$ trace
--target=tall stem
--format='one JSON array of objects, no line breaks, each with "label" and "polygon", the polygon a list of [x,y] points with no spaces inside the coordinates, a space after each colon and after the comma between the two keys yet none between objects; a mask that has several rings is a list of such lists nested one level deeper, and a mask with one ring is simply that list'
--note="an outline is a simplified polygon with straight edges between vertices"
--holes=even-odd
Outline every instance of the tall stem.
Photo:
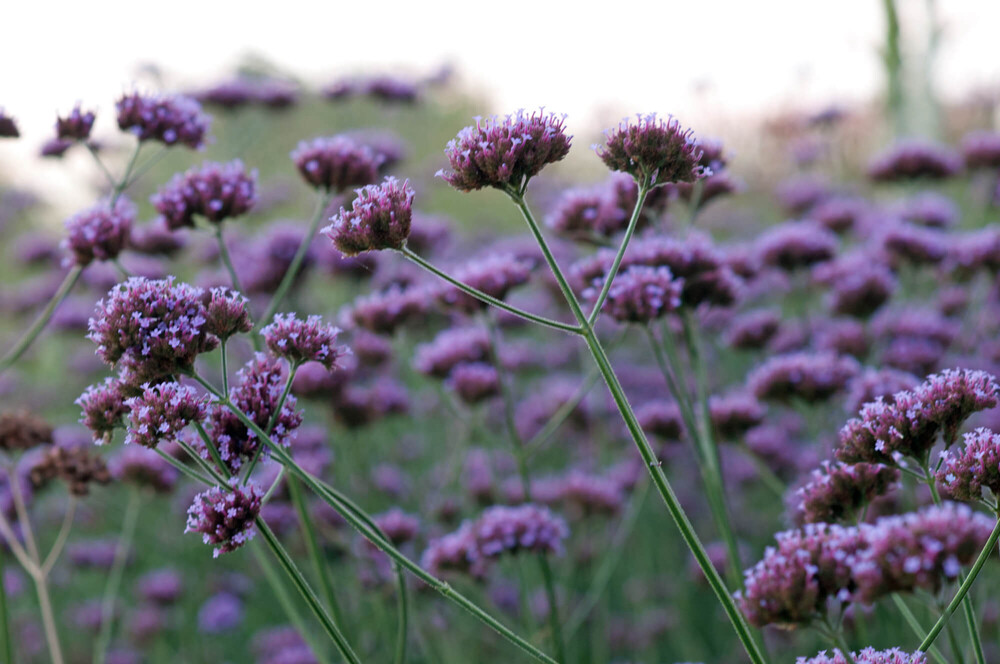
[{"label": "tall stem", "polygon": [[672,488],[641,427],[601,343],[582,310],[577,299],[550,250],[538,224],[521,195],[510,195],[512,200],[521,212],[540,248],[569,306],[583,331],[584,338],[599,368],[642,459],[660,495],[682,536],[717,597],[753,664],[760,664],[768,660],[750,630],[721,577],[710,560],[705,549]]},{"label": "tall stem", "polygon": [[79,279],[83,271],[83,267],[75,264],[68,273],[52,298],[30,327],[15,345],[0,361],[0,376],[16,362],[17,362],[39,335],[50,320],[55,310],[59,305],[69,294]]},{"label": "tall stem", "polygon": [[93,660],[93,664],[104,664],[112,636],[113,629],[114,607],[128,555],[134,535],[139,513],[141,498],[137,489],[132,489],[129,496],[121,534],[115,553],[102,600],[101,607],[101,619],[99,635],[95,642]]},{"label": "tall stem", "polygon": [[316,534],[312,524],[312,519],[308,512],[300,483],[296,478],[288,478],[288,484],[290,497],[298,515],[309,555],[314,571],[320,582],[320,589],[325,603],[330,610],[334,622],[339,626],[343,625],[343,618],[330,581],[328,568],[323,558]]},{"label": "tall stem", "polygon": [[[894,603],[916,636],[922,640],[926,637],[926,632],[903,598],[897,593],[893,593],[892,596]],[[943,656],[940,651],[936,646],[930,646],[928,653],[933,657],[938,664],[949,664]]]},{"label": "tall stem", "polygon": [[221,224],[215,225],[215,233],[220,252],[220,256],[224,265],[230,276],[233,289],[242,293],[243,291],[241,286],[235,269],[232,262],[231,257],[224,239]]}]

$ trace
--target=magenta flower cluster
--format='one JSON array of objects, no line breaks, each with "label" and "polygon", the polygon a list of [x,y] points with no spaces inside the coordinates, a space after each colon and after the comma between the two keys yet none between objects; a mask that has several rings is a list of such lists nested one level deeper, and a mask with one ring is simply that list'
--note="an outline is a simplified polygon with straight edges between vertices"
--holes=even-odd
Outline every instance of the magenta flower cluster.
[{"label": "magenta flower cluster", "polygon": [[304,180],[314,187],[337,193],[344,192],[355,187],[361,187],[372,184],[377,180],[379,169],[383,161],[382,157],[368,146],[347,136],[339,135],[331,137],[321,137],[301,142],[290,156]]},{"label": "magenta flower cluster", "polygon": [[206,331],[224,341],[236,334],[249,332],[254,328],[250,315],[248,299],[238,292],[228,288],[218,287],[210,290],[209,297],[206,307]]},{"label": "magenta flower cluster", "polygon": [[624,119],[617,129],[606,131],[605,145],[597,147],[597,154],[610,170],[628,173],[638,182],[650,187],[674,183],[692,183],[712,172],[701,164],[703,152],[690,129],[683,129],[675,118],[670,117],[665,121],[651,114],[646,116],[638,115],[635,121]]},{"label": "magenta flower cluster", "polygon": [[200,104],[190,97],[176,96],[144,95],[137,93],[123,95],[116,103],[117,122],[120,129],[134,133],[140,141],[157,141],[169,146],[179,144],[195,149],[201,148],[205,142],[211,119],[202,112]]},{"label": "magenta flower cluster", "polygon": [[329,370],[333,369],[341,358],[348,350],[335,344],[341,329],[324,323],[320,316],[312,315],[303,320],[296,318],[294,313],[280,314],[274,316],[273,322],[260,331],[268,348],[274,355],[284,358],[294,367],[311,361],[320,363]]},{"label": "magenta flower cluster", "polygon": [[195,216],[217,224],[229,218],[235,218],[248,212],[257,202],[256,191],[257,170],[248,173],[240,160],[224,163],[206,162],[201,166],[176,175],[152,197],[151,201],[169,229],[177,229],[195,226]]},{"label": "magenta flower cluster", "polygon": [[896,648],[878,651],[871,647],[867,647],[860,651],[851,653],[851,660],[847,659],[841,651],[835,650],[829,654],[825,651],[811,658],[800,657],[796,660],[796,664],[850,664],[853,660],[853,664],[927,664],[928,660],[926,655],[921,652],[908,653]]},{"label": "magenta flower cluster", "polygon": [[80,266],[89,265],[93,260],[106,261],[115,259],[128,244],[137,213],[137,207],[124,197],[118,197],[112,206],[109,201],[100,201],[92,207],[78,212],[69,218],[65,224],[67,235],[64,243],[71,253],[73,262]]},{"label": "magenta flower cluster", "polygon": [[75,402],[82,410],[82,416],[79,421],[92,433],[94,441],[100,444],[108,441],[116,428],[123,426],[124,419],[129,412],[125,404],[126,396],[123,391],[121,384],[113,377],[107,377],[103,382],[89,386]]},{"label": "magenta flower cluster", "polygon": [[877,497],[887,494],[897,486],[900,476],[898,469],[880,464],[857,463],[850,464],[824,462],[821,469],[813,470],[807,483],[794,492],[792,504],[796,520],[803,523],[835,523],[853,519],[857,513]]},{"label": "magenta flower cluster", "polygon": [[818,402],[828,399],[845,388],[851,378],[859,372],[861,366],[853,358],[829,352],[812,353],[800,352],[773,357],[754,369],[747,378],[747,384],[751,392],[760,399],[780,401],[799,399],[808,402]]},{"label": "magenta flower cluster", "polygon": [[993,502],[1000,498],[1000,436],[987,428],[979,428],[963,436],[963,444],[960,448],[948,450],[943,457],[943,462],[936,474],[936,479],[943,489],[943,493],[956,500],[975,502],[987,499],[985,490],[991,492]]},{"label": "magenta flower cluster", "polygon": [[341,208],[339,214],[331,218],[332,223],[320,231],[331,240],[339,251],[346,256],[353,256],[368,251],[390,249],[402,249],[410,232],[414,192],[407,180],[400,184],[395,178],[389,177],[380,185],[370,185],[358,190],[350,211]]},{"label": "magenta flower cluster", "polygon": [[[604,310],[615,320],[621,323],[650,323],[681,307],[684,280],[675,278],[667,266],[654,267],[637,265],[628,268],[617,275],[611,286],[604,304]],[[596,289],[592,288],[584,292],[584,296],[593,299],[597,297]]]},{"label": "magenta flower cluster", "polygon": [[[485,256],[471,261],[455,270],[451,276],[465,284],[495,298],[503,299],[512,288],[528,283],[533,267],[531,262],[519,258],[512,254],[500,253]],[[481,310],[488,306],[480,300],[465,293],[453,285],[442,281],[437,297],[440,302],[459,311],[471,314]]]},{"label": "magenta flower cluster", "polygon": [[253,539],[256,532],[254,523],[261,509],[262,494],[255,484],[249,483],[240,487],[235,482],[227,489],[212,487],[196,496],[189,510],[185,532],[201,533],[205,544],[214,545],[213,556],[217,557],[222,554],[234,551]]},{"label": "magenta flower cluster", "polygon": [[203,395],[199,395],[194,388],[173,382],[166,382],[154,385],[144,384],[140,395],[126,400],[125,404],[129,411],[129,419],[125,442],[155,449],[161,441],[173,441],[188,424],[201,421],[206,418],[208,399]]},{"label": "magenta flower cluster", "polygon": [[945,179],[955,175],[962,170],[962,159],[950,149],[941,145],[917,139],[908,139],[899,142],[874,158],[868,166],[868,177],[877,182],[887,182],[906,181],[920,178],[933,179]]},{"label": "magenta flower cluster", "polygon": [[65,141],[84,141],[89,139],[92,128],[96,118],[94,112],[90,111],[82,111],[79,104],[66,116],[57,118],[56,127],[56,136],[58,140]]}]

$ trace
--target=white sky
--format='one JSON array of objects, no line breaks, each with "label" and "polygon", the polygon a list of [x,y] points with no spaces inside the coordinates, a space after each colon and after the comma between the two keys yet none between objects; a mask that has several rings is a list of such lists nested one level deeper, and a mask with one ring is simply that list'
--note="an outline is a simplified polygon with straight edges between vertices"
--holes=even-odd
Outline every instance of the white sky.
[{"label": "white sky", "polygon": [[[233,2],[209,0],[53,2],[7,0],[0,15],[0,104],[16,117],[27,140],[2,145],[0,163],[31,156],[50,134],[56,113],[68,111],[77,100],[108,114],[116,97],[136,80],[137,63],[156,62],[180,85],[206,84],[224,74],[246,54],[255,53],[317,85],[356,71],[406,71],[424,75],[447,61],[456,66],[463,82],[493,101],[484,114],[540,106],[569,114],[569,126],[576,134],[635,112],[673,113],[693,127],[716,116],[763,112],[791,105],[817,108],[827,103],[869,98],[882,87],[878,51],[883,39],[882,0],[676,0],[597,3],[436,0],[364,2],[290,0]],[[945,34],[936,72],[940,90],[948,95],[1000,82],[1000,61],[996,45],[1000,3],[995,0],[937,0]],[[927,0],[897,0],[918,41]],[[33,176],[17,167],[14,181]]]}]

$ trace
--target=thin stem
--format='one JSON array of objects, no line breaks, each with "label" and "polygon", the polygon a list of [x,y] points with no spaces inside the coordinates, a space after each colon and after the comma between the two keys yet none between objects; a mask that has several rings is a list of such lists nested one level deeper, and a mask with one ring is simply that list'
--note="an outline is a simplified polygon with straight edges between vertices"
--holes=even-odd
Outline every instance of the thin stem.
[{"label": "thin stem", "polygon": [[405,579],[402,568],[394,562],[393,566],[397,577],[397,635],[394,662],[394,664],[405,664],[407,652],[408,630],[409,621],[408,618],[408,592]]},{"label": "thin stem", "polygon": [[118,200],[131,183],[130,178],[132,172],[142,148],[142,142],[137,141],[136,145],[127,164],[125,171],[120,181],[116,182],[113,187],[112,194],[109,205],[113,209]]},{"label": "thin stem", "polygon": [[[916,636],[922,640],[926,637],[926,632],[903,598],[897,593],[893,593],[892,598],[896,606]],[[939,664],[949,664],[940,651],[936,646],[931,646],[928,652]]]},{"label": "thin stem", "polygon": [[590,391],[599,378],[600,373],[595,367],[587,374],[582,383],[575,393],[555,411],[539,432],[534,435],[524,446],[529,457],[539,451],[569,417]]},{"label": "thin stem", "polygon": [[11,635],[8,607],[8,600],[5,586],[3,583],[3,553],[0,549],[0,636],[3,640],[3,652],[7,662],[14,662],[13,649],[13,643]]},{"label": "thin stem", "polygon": [[293,583],[341,654],[349,664],[360,664],[360,660],[336,625],[321,604],[315,594],[293,562],[291,558],[262,518],[258,516],[255,522],[265,541],[272,551],[281,566],[291,579]]},{"label": "thin stem", "polygon": [[109,186],[112,190],[117,184],[117,182],[101,159],[97,151],[91,143],[88,140],[85,144],[86,148],[92,156],[101,171],[107,180]]},{"label": "thin stem", "polygon": [[60,556],[69,535],[73,522],[77,502],[74,496],[70,495],[68,501],[62,525],[55,541],[41,566],[41,572],[45,577],[50,572],[53,566]]},{"label": "thin stem", "polygon": [[55,620],[46,578],[40,575],[33,577],[37,593],[46,641],[53,664],[63,664],[63,656]]},{"label": "thin stem", "polygon": [[974,655],[976,659],[977,664],[987,664],[983,650],[977,619],[973,609],[971,601],[963,601],[963,608],[965,615],[967,627],[972,642]]},{"label": "thin stem", "polygon": [[122,528],[122,532],[116,550],[101,603],[101,619],[99,635],[95,642],[93,660],[94,664],[104,664],[112,637],[113,625],[114,604],[117,596],[128,555],[134,535],[140,509],[141,497],[137,490],[133,489],[130,493]]},{"label": "thin stem", "polygon": [[344,624],[342,615],[334,594],[333,587],[330,581],[328,567],[323,559],[322,554],[312,522],[312,519],[308,512],[300,482],[294,478],[289,478],[288,483],[290,497],[298,515],[309,555],[315,574],[319,578],[321,591],[325,604],[329,608],[335,623],[339,626]]},{"label": "thin stem", "polygon": [[610,268],[605,277],[604,283],[587,319],[587,323],[593,326],[597,320],[622,261],[627,248],[637,226],[645,200],[649,190],[649,176],[644,176],[642,182],[637,182],[638,188],[637,200],[623,238]]},{"label": "thin stem", "polygon": [[538,224],[521,195],[510,195],[512,200],[521,212],[540,248],[569,306],[583,331],[584,338],[600,370],[641,457],[660,495],[686,543],[717,597],[753,664],[766,662],[767,658],[740,612],[721,577],[710,560],[706,551],[678,499],[636,418],[633,410],[601,343],[583,312],[576,297],[548,246]]},{"label": "thin stem", "polygon": [[33,576],[40,574],[40,569],[31,558],[20,543],[5,515],[0,510],[0,532],[5,542],[14,554],[20,565]]},{"label": "thin stem", "polygon": [[954,596],[920,645],[919,650],[926,652],[933,643],[960,603],[964,600],[993,549],[1000,535],[1000,521],[999,519],[990,536],[971,569]]},{"label": "thin stem", "polygon": [[312,241],[316,235],[325,210],[334,195],[330,192],[324,191],[318,194],[316,208],[311,219],[308,232],[302,240],[277,289],[273,295],[266,310],[258,321],[253,334],[257,335],[262,327],[268,324],[280,306],[284,298],[298,275]]},{"label": "thin stem", "polygon": [[223,393],[229,395],[228,357],[227,348],[227,339],[222,339],[220,345],[222,381],[223,382],[222,389]]},{"label": "thin stem", "polygon": [[20,480],[16,468],[8,468],[8,474],[11,492],[18,520],[29,556],[37,568],[40,560],[40,556],[25,503],[23,491],[20,484]]},{"label": "thin stem", "polygon": [[950,647],[957,663],[958,664],[965,664],[965,660],[962,648],[957,639],[952,624],[948,623],[945,627],[945,629]]},{"label": "thin stem", "polygon": [[284,478],[286,468],[282,466],[271,485],[265,493],[262,499],[262,504],[266,504],[270,499],[281,483]]},{"label": "thin stem", "polygon": [[214,481],[208,477],[201,474],[188,467],[162,450],[156,448],[155,451],[168,463],[176,469],[194,481],[208,485],[214,484]]},{"label": "thin stem", "polygon": [[563,635],[558,610],[557,599],[552,571],[549,562],[544,552],[537,555],[549,606],[549,625],[552,632],[552,640],[556,650],[556,660],[563,663],[567,662]]},{"label": "thin stem", "polygon": [[[294,379],[298,369],[299,364],[292,364],[282,392],[265,429],[265,432],[270,435],[281,413],[286,400],[291,390]],[[259,444],[257,449],[249,464],[244,476],[243,484],[246,484],[261,456],[265,445]]]},{"label": "thin stem", "polygon": [[560,322],[519,309],[463,283],[439,269],[405,246],[398,251],[408,259],[467,294],[481,301],[506,311],[516,316],[543,326],[574,334],[581,334],[580,327]]},{"label": "thin stem", "polygon": [[213,462],[217,468],[217,472],[211,474],[217,478],[220,472],[227,480],[231,474],[228,467],[222,458],[218,450],[212,442],[204,428],[201,422],[196,420],[194,423],[195,427]]},{"label": "thin stem", "polygon": [[0,376],[16,362],[17,362],[39,335],[48,323],[57,307],[70,293],[79,279],[83,271],[83,266],[74,265],[68,273],[52,298],[30,327],[22,336],[12,349],[0,360]]},{"label": "thin stem", "polygon": [[156,164],[169,152],[165,146],[160,148],[140,166],[134,168],[129,179],[125,181],[124,187],[126,189],[136,182]]},{"label": "thin stem", "polygon": [[221,223],[215,226],[215,234],[219,246],[220,254],[223,263],[231,278],[233,289],[242,293],[243,291],[238,278],[236,271],[234,267],[226,244],[223,236]]}]

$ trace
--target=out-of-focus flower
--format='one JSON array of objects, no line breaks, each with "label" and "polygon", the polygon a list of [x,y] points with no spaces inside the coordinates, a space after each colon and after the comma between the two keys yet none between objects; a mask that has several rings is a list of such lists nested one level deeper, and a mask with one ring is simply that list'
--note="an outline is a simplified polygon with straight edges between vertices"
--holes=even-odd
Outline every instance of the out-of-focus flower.
[{"label": "out-of-focus flower", "polygon": [[816,402],[825,400],[844,389],[847,383],[861,368],[853,358],[826,353],[796,353],[773,357],[752,371],[746,380],[750,391],[760,399],[771,400],[789,400],[800,399],[807,402]]},{"label": "out-of-focus flower", "polygon": [[95,260],[114,260],[129,243],[131,230],[136,218],[137,210],[136,206],[124,197],[119,197],[111,208],[108,201],[101,201],[93,207],[80,211],[69,218],[65,223],[67,234],[64,244],[72,252],[74,264],[85,266]]},{"label": "out-of-focus flower", "polygon": [[257,203],[256,190],[257,170],[247,172],[242,162],[236,160],[228,163],[205,162],[202,166],[177,174],[150,199],[168,227],[175,230],[185,227],[195,227],[195,216],[202,217],[210,222],[217,224],[227,219],[237,217],[249,211]]},{"label": "out-of-focus flower", "polygon": [[961,143],[961,149],[967,169],[1000,169],[1000,133],[988,131],[973,131],[964,136]]},{"label": "out-of-focus flower", "polygon": [[53,428],[43,419],[26,411],[0,413],[0,449],[8,453],[14,453],[53,442]]},{"label": "out-of-focus flower", "polygon": [[383,161],[382,157],[369,147],[347,136],[339,135],[331,137],[321,137],[301,142],[290,156],[303,178],[312,186],[334,192],[343,192],[355,187],[361,187],[372,184],[377,180],[379,169]]},{"label": "out-of-focus flower", "polygon": [[17,138],[21,135],[14,119],[4,111],[4,109],[0,108],[0,138]]},{"label": "out-of-focus flower", "polygon": [[78,103],[71,112],[65,117],[58,117],[56,123],[56,135],[57,139],[70,141],[86,141],[90,136],[93,125],[95,121],[95,113],[92,111],[82,111]]},{"label": "out-of-focus flower", "polygon": [[118,128],[135,134],[140,141],[157,141],[168,145],[181,144],[194,149],[200,148],[204,145],[211,118],[204,114],[198,102],[188,97],[176,96],[142,95],[137,93],[123,95],[116,103]]},{"label": "out-of-focus flower", "polygon": [[847,659],[841,651],[835,650],[829,654],[825,651],[811,658],[800,657],[796,660],[796,664],[849,664],[850,660],[857,664],[926,664],[928,660],[923,652],[907,653],[897,648],[893,648],[886,650],[877,651],[873,648],[868,647],[858,651],[851,653],[851,660]]},{"label": "out-of-focus flower", "polygon": [[904,181],[922,178],[933,179],[944,179],[956,175],[962,168],[962,162],[958,155],[945,146],[916,139],[907,139],[899,142],[874,158],[868,166],[868,177],[877,182],[891,182]]},{"label": "out-of-focus flower", "polygon": [[[626,269],[617,275],[610,288],[603,307],[610,316],[620,323],[649,323],[681,307],[684,280],[675,278],[667,266],[653,267],[636,265]],[[596,289],[592,288],[584,292],[585,297],[593,299],[597,296]]]},{"label": "out-of-focus flower", "polygon": [[179,471],[158,455],[154,450],[136,446],[126,446],[116,452],[109,462],[109,470],[113,478],[119,481],[128,483],[160,493],[168,493],[173,490],[179,478]]}]

